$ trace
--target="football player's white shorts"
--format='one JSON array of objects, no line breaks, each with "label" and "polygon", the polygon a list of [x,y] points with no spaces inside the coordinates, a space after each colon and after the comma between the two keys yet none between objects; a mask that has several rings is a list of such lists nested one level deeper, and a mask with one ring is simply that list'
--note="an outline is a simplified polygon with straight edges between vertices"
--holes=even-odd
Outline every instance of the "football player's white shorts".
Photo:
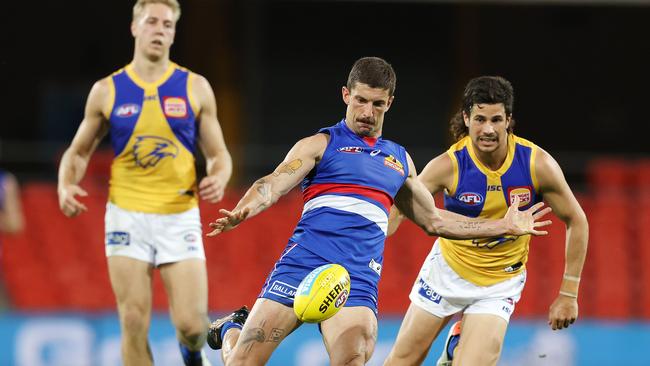
[{"label": "football player's white shorts", "polygon": [[441,253],[437,240],[430,253],[426,259],[422,267],[409,296],[413,304],[434,315],[441,318],[463,311],[467,314],[492,314],[501,317],[508,322],[520,297],[525,284],[526,276],[525,271],[509,279],[490,286],[479,286],[469,282],[459,276],[447,263]]},{"label": "football player's white shorts", "polygon": [[156,266],[167,263],[178,262],[183,260],[196,258],[206,260],[202,240],[202,232],[198,207],[176,214],[157,214],[137,212],[125,210],[109,202],[106,207],[105,220],[105,248],[106,256],[124,256],[150,263]]}]

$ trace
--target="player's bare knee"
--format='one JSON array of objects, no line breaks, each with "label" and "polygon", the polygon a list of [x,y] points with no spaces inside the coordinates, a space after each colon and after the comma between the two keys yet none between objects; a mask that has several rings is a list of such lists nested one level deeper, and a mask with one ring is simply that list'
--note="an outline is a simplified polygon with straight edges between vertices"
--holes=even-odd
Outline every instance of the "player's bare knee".
[{"label": "player's bare knee", "polygon": [[330,353],[330,359],[331,365],[345,366],[364,365],[371,357],[374,351],[375,339],[370,334],[366,337],[361,337],[356,344],[350,344],[339,349],[333,349]]},{"label": "player's bare knee", "polygon": [[179,316],[176,320],[175,318],[174,324],[177,330],[181,335],[183,337],[187,339],[197,339],[205,336],[207,327],[209,325],[207,316],[189,315]]},{"label": "player's bare knee", "polygon": [[146,320],[147,314],[145,310],[139,307],[135,306],[128,306],[123,308],[120,314],[121,321],[124,333],[128,336],[137,336],[142,334],[146,335],[148,324]]}]

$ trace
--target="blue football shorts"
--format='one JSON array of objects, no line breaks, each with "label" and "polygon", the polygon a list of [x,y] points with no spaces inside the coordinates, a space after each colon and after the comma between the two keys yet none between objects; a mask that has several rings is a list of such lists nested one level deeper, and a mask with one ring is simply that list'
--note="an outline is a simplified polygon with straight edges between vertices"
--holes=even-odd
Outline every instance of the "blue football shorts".
[{"label": "blue football shorts", "polygon": [[376,315],[378,311],[377,302],[378,291],[377,286],[380,276],[368,266],[354,265],[343,261],[335,262],[325,259],[297,244],[289,242],[267,278],[258,297],[272,300],[292,308],[295,295],[298,287],[303,278],[316,268],[325,264],[336,263],[341,265],[349,272],[351,281],[351,291],[344,307],[363,306],[370,308]]}]

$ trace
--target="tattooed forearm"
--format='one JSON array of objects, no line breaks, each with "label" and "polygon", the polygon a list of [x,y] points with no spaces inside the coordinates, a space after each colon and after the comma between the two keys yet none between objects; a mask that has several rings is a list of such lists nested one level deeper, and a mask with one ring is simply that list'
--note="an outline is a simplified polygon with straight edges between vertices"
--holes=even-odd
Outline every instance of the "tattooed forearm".
[{"label": "tattooed forearm", "polygon": [[466,230],[472,231],[476,231],[481,229],[483,223],[482,222],[470,221],[457,221],[458,224],[461,229]]},{"label": "tattooed forearm", "polygon": [[270,184],[264,179],[263,178],[258,180],[253,184],[257,187],[256,188],[257,192],[261,195],[264,200],[269,200],[271,196]]},{"label": "tattooed forearm", "polygon": [[303,163],[301,159],[295,159],[291,161],[286,163],[283,163],[272,175],[276,177],[283,173],[290,175],[294,174],[301,166],[302,168]]}]

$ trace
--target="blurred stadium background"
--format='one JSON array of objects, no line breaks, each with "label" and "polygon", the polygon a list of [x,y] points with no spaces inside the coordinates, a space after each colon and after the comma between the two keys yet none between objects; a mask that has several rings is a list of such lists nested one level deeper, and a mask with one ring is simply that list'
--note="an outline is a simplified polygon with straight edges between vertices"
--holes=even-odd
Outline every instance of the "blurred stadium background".
[{"label": "blurred stadium background", "polygon": [[[339,95],[353,61],[362,56],[382,56],[394,65],[398,78],[395,104],[387,116],[384,135],[407,146],[419,169],[451,143],[446,123],[456,110],[464,84],[473,76],[496,73],[509,79],[515,87],[516,133],[537,143],[557,158],[590,220],[590,245],[580,293],[580,320],[567,331],[551,332],[546,324],[547,310],[557,292],[564,265],[564,230],[556,218],[549,236],[532,240],[528,283],[511,323],[500,365],[650,365],[650,166],[649,134],[644,107],[648,104],[650,79],[649,1],[514,0],[510,1],[339,1],[185,0],[171,59],[207,77],[215,90],[222,127],[236,166],[228,197],[220,205],[201,205],[204,224],[216,217],[218,207],[232,208],[241,193],[255,178],[271,171],[295,141],[339,120],[345,111]],[[0,365],[119,365],[119,330],[103,252],[103,218],[111,153],[106,143],[95,155],[82,186],[89,191],[88,213],[69,221],[58,210],[55,181],[58,160],[80,122],[87,94],[94,81],[131,61],[133,46],[129,28],[132,0],[104,2],[9,2],[5,5],[0,56],[3,110],[0,127],[0,167],[14,173],[21,183],[26,229],[20,234],[1,238],[0,277],[3,289],[0,316]],[[294,191],[272,208],[234,231],[205,241],[209,272],[210,307],[213,317],[254,301],[266,275],[282,249],[301,210],[301,196]],[[379,303],[381,312],[379,342],[370,365],[380,365],[388,352],[408,303],[407,293],[433,241],[409,223],[387,241]],[[271,360],[271,365],[326,365],[326,357],[316,326],[305,326],[286,340]],[[180,361],[161,281],[156,277],[151,339],[156,365],[179,365]],[[433,365],[441,348],[441,339],[433,347],[426,364]],[[218,364],[216,352],[209,355]]]}]

